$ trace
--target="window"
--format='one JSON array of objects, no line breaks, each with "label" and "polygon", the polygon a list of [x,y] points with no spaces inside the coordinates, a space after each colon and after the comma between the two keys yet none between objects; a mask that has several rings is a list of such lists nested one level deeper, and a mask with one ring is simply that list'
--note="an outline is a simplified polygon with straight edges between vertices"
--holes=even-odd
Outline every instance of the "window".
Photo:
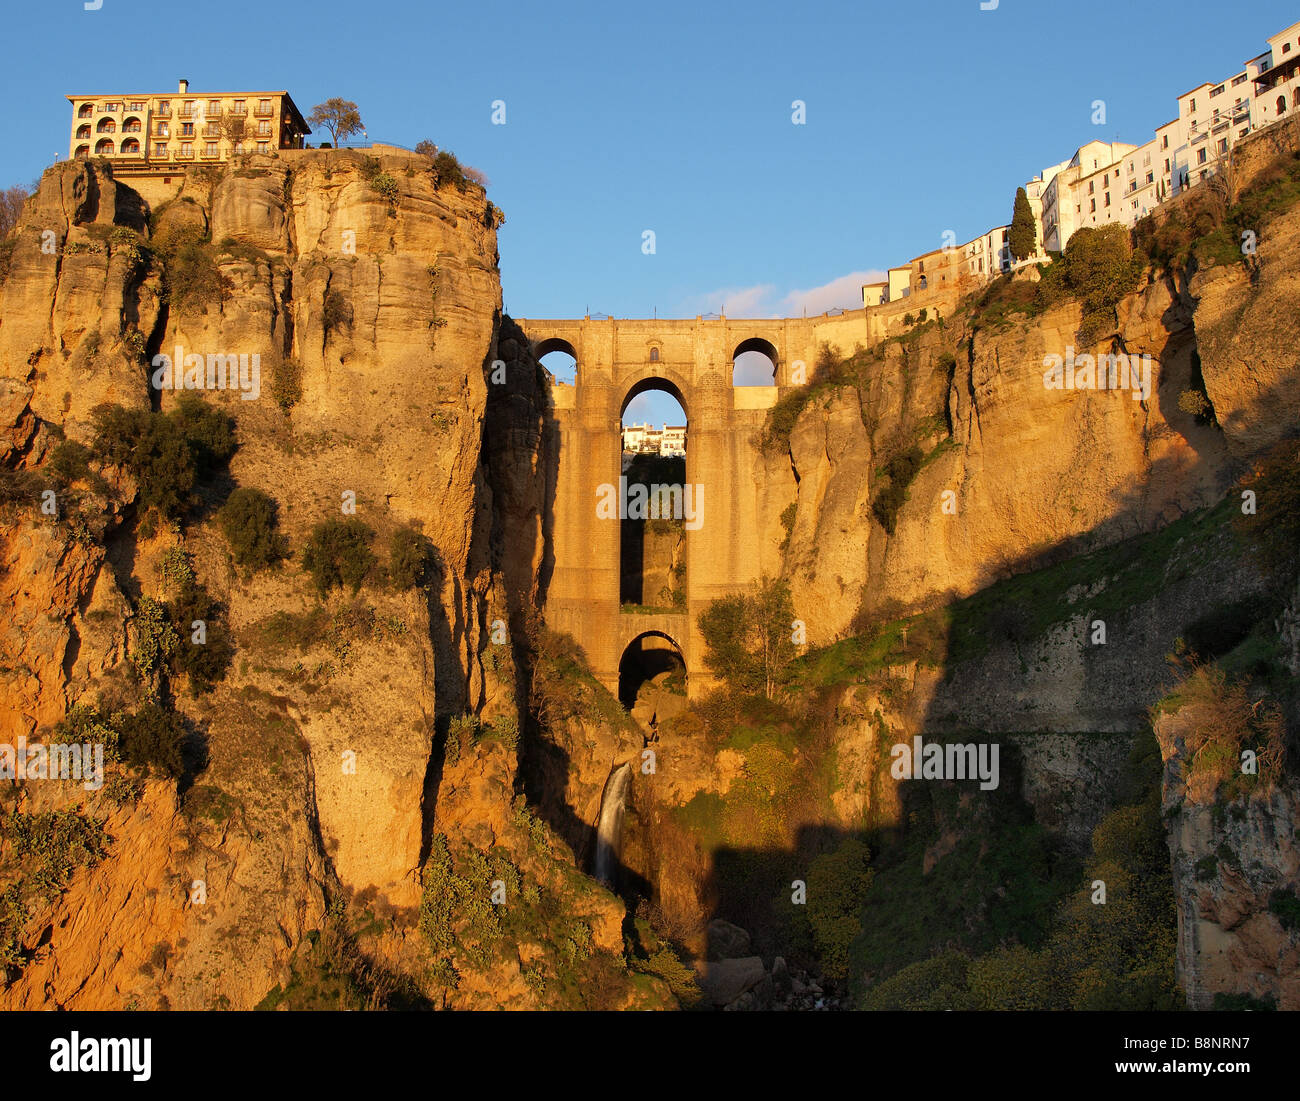
[{"label": "window", "polygon": [[1149,172],[1146,175],[1146,184],[1149,185],[1153,183],[1153,173]]},{"label": "window", "polygon": [[208,113],[214,115],[219,115],[221,112],[221,101],[216,99],[208,100]]},{"label": "window", "polygon": [[90,118],[93,114],[93,105],[86,103],[88,104],[82,104],[78,112],[78,117],[83,118]]},{"label": "window", "polygon": [[259,136],[269,136],[271,133],[271,123],[266,121],[262,121],[258,123],[257,132]]},{"label": "window", "polygon": [[168,150],[168,145],[165,143],[156,143],[154,146],[154,156],[159,157],[166,157]]},{"label": "window", "polygon": [[181,136],[193,136],[194,132],[194,123],[182,123]]},{"label": "window", "polygon": [[1247,80],[1247,73],[1243,73],[1232,80],[1232,87],[1236,87]]},{"label": "window", "polygon": [[194,101],[184,101],[181,111],[181,115],[184,117],[190,117],[193,113]]},{"label": "window", "polygon": [[1218,147],[1218,153],[1221,155],[1228,153],[1228,142],[1226,138],[1219,140]]},{"label": "window", "polygon": [[1164,161],[1164,171],[1167,175],[1170,171],[1170,161],[1167,157]]},{"label": "window", "polygon": [[1276,104],[1277,113],[1280,115],[1286,112],[1286,99],[1284,95],[1279,95]]},{"label": "window", "polygon": [[1161,149],[1168,149],[1168,134],[1162,136],[1162,140]]},{"label": "window", "polygon": [[116,112],[120,110],[121,106],[120,102],[109,102],[105,104],[104,109],[107,112]]},{"label": "window", "polygon": [[1096,207],[1096,203],[1095,198],[1090,201],[1090,212],[1095,213],[1097,208]]},{"label": "window", "polygon": [[233,148],[233,155],[241,155],[244,151],[243,143],[239,141],[235,141]]},{"label": "window", "polygon": [[129,108],[132,111],[143,111],[145,108],[145,103],[142,101],[131,101]]},{"label": "window", "polygon": [[1207,157],[1205,148],[1201,148],[1197,154],[1197,164],[1205,164]]},{"label": "window", "polygon": [[1106,191],[1104,199],[1104,204],[1107,208],[1111,205],[1111,200],[1110,193]]},{"label": "window", "polygon": [[89,139],[91,135],[91,129],[88,124],[78,127],[76,134],[77,139]]},{"label": "window", "polygon": [[158,113],[161,115],[169,115],[171,112],[170,100],[159,100]]},{"label": "window", "polygon": [[1210,91],[1210,98],[1213,98],[1223,93],[1225,89],[1225,86],[1221,84]]},{"label": "window", "polygon": [[1129,189],[1130,193],[1136,191],[1138,185],[1136,180],[1132,180],[1129,184]]},{"label": "window", "polygon": [[1196,110],[1196,101],[1193,97],[1189,102],[1189,113],[1194,113]]},{"label": "window", "polygon": [[192,144],[188,142],[182,142],[180,148],[179,155],[183,157],[192,157]]},{"label": "window", "polygon": [[257,111],[260,114],[271,114],[271,103],[270,99],[259,99]]},{"label": "window", "polygon": [[1285,54],[1289,53],[1291,49],[1291,42],[1287,42],[1282,45],[1282,53]]},{"label": "window", "polygon": [[205,149],[205,156],[212,157],[216,157],[218,154],[218,142],[207,142]]},{"label": "window", "polygon": [[258,153],[269,153],[269,143],[265,142],[258,142]]},{"label": "window", "polygon": [[649,355],[650,362],[659,362],[659,351],[658,347],[652,347],[650,350],[650,357]]},{"label": "window", "polygon": [[1089,181],[1089,195],[1094,194],[1095,185],[1095,181]]},{"label": "window", "polygon": [[169,125],[164,122],[157,123],[156,136],[165,138],[169,136]]}]

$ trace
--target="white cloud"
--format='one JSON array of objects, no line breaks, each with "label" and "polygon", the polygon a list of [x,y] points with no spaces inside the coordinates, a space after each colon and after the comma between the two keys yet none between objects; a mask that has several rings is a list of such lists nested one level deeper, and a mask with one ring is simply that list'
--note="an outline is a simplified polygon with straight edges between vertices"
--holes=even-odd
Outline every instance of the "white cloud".
[{"label": "white cloud", "polygon": [[682,312],[702,314],[724,311],[731,318],[762,318],[801,317],[805,312],[811,317],[832,308],[856,309],[862,306],[861,288],[863,284],[883,281],[887,276],[886,271],[853,271],[819,286],[804,290],[792,290],[783,295],[775,284],[759,284],[748,287],[725,288],[685,299]]},{"label": "white cloud", "polygon": [[862,307],[862,285],[887,280],[887,271],[855,271],[813,288],[805,290],[793,290],[782,299],[779,307],[781,311],[777,316],[797,317],[806,312],[809,316],[821,314],[832,308],[856,309]]}]

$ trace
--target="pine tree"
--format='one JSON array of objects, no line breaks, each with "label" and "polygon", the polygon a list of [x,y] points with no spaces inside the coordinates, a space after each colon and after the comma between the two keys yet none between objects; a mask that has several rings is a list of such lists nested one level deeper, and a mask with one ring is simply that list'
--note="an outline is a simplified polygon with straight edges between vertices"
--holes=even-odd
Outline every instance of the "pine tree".
[{"label": "pine tree", "polygon": [[1021,186],[1016,192],[1012,222],[1010,227],[1008,243],[1013,257],[1017,261],[1026,259],[1034,255],[1036,248],[1036,225],[1032,210],[1025,189]]}]

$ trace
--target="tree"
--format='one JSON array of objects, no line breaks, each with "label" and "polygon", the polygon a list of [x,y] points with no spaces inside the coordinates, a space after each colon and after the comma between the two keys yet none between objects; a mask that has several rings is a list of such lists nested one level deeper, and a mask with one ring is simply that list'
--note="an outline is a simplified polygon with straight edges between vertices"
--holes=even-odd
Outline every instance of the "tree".
[{"label": "tree", "polygon": [[734,688],[749,693],[762,692],[768,699],[772,698],[796,652],[792,637],[794,614],[788,582],[764,577],[749,593],[732,595],[712,602],[699,617],[699,626],[706,645],[705,664],[721,679]]},{"label": "tree", "polygon": [[414,149],[416,153],[432,158],[436,156],[439,151],[437,145],[430,140],[424,139],[417,143]]},{"label": "tree", "polygon": [[23,204],[30,194],[26,189],[20,186],[14,186],[0,192],[0,239],[4,238],[17,224],[20,217]]},{"label": "tree", "polygon": [[1033,256],[1036,250],[1036,222],[1025,189],[1019,186],[1016,192],[1013,213],[1013,217],[1008,236],[1009,247],[1014,260],[1023,260]]},{"label": "tree", "polygon": [[226,503],[217,514],[217,520],[228,541],[237,564],[253,571],[270,565],[287,554],[287,540],[277,531],[278,508],[275,500],[263,491],[249,487],[240,487],[233,491]]},{"label": "tree", "polygon": [[313,127],[322,125],[330,132],[333,146],[337,146],[340,139],[362,131],[363,125],[357,104],[338,97],[331,97],[324,102],[315,106],[307,121]]}]

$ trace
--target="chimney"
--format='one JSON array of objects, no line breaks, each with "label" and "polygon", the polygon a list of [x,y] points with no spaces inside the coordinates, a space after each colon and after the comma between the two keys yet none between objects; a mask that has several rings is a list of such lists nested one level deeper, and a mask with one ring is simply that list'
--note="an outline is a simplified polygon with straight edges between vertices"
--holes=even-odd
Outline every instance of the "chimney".
[{"label": "chimney", "polygon": [[181,95],[187,93],[189,81],[186,79],[180,79],[178,85],[178,91]]}]

